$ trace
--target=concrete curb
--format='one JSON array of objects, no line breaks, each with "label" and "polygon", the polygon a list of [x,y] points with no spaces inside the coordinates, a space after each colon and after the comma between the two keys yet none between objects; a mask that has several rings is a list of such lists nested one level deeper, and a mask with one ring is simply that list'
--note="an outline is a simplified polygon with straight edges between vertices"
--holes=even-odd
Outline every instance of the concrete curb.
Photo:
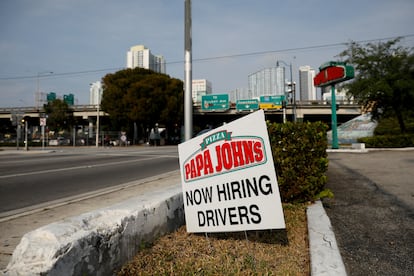
[{"label": "concrete curb", "polygon": [[329,149],[329,148],[326,150],[329,154],[329,152],[340,153],[365,153],[379,151],[414,151],[414,147],[407,147],[405,148],[371,148],[357,149],[347,148],[333,149]]},{"label": "concrete curb", "polygon": [[[116,205],[47,225],[24,235],[21,241],[17,247],[9,264],[3,275],[27,275],[31,274],[44,275],[85,275],[89,274],[100,275],[112,275],[113,271],[132,259],[143,243],[152,241],[159,236],[173,231],[184,224],[184,214],[181,190],[176,188],[152,196],[150,200],[137,197]],[[347,275],[344,266],[329,219],[320,201],[308,207],[307,212],[311,266],[311,275]]]},{"label": "concrete curb", "polygon": [[343,275],[347,275],[345,268],[330,221],[322,205],[321,201],[317,201],[312,205],[307,208],[308,229],[311,266],[311,275],[315,276],[330,275],[335,275],[339,276]]},{"label": "concrete curb", "polygon": [[[114,270],[118,269],[133,258],[143,244],[150,242],[160,236],[175,230],[185,223],[181,186],[177,185],[163,190],[131,198],[121,203],[49,224],[25,234],[17,246],[7,267],[0,275],[112,275]],[[324,275],[346,275],[345,269],[329,219],[320,201],[307,208],[307,213],[311,267],[311,275],[315,276]]]},{"label": "concrete curb", "polygon": [[13,253],[12,258],[3,274],[12,276],[17,275],[112,275],[114,271],[133,258],[142,245],[152,241],[160,236],[175,230],[184,224],[184,214],[181,187],[175,187],[165,191],[153,193],[144,197],[132,198],[119,204],[70,218],[39,228],[24,235]]}]

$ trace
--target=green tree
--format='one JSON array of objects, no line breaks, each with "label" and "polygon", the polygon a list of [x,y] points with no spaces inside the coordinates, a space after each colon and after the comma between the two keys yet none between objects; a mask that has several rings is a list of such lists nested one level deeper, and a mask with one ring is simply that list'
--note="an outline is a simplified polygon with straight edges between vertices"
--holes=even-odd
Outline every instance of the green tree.
[{"label": "green tree", "polygon": [[130,131],[134,122],[141,127],[141,137],[144,133],[144,130],[152,127],[157,123],[164,125],[169,129],[173,129],[175,125],[181,125],[183,114],[183,81],[172,78],[167,75],[140,68],[122,70],[115,73],[106,75],[103,79],[103,94],[101,104],[101,108],[110,115],[112,123],[115,127]]},{"label": "green tree", "polygon": [[74,121],[73,110],[69,107],[67,103],[60,99],[56,99],[44,105],[44,109],[47,116],[47,124],[50,130],[57,131],[69,130],[73,124]]},{"label": "green tree", "polygon": [[412,49],[399,46],[400,38],[385,42],[371,43],[363,45],[353,42],[349,44],[347,49],[340,54],[348,62],[354,65],[356,70],[356,76],[354,80],[345,86],[349,89],[349,93],[355,97],[364,107],[371,110],[374,119],[378,119],[396,117],[398,121],[400,130],[403,134],[406,130],[406,126],[405,121],[407,117],[413,116],[414,94],[414,57]]}]

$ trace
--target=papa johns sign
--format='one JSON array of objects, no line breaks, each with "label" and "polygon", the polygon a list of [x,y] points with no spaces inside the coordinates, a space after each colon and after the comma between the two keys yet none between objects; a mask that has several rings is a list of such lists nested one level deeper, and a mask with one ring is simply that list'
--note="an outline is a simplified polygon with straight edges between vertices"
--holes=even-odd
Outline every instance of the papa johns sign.
[{"label": "papa johns sign", "polygon": [[285,228],[284,219],[270,145],[267,133],[263,110],[261,110],[228,124],[179,145],[179,153],[183,195],[187,227],[187,232],[217,232]]}]

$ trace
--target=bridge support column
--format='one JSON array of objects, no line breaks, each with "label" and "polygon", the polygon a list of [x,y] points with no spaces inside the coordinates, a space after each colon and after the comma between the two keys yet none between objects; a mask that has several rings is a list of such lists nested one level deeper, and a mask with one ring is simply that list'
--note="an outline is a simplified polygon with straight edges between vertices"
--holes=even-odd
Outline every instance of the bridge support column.
[{"label": "bridge support column", "polygon": [[94,127],[94,121],[95,121],[94,117],[88,117],[88,140],[87,145],[89,145],[89,140],[94,137],[94,132],[95,134]]},{"label": "bridge support column", "polygon": [[296,111],[296,122],[303,122],[304,118],[304,112],[302,108],[297,108]]}]

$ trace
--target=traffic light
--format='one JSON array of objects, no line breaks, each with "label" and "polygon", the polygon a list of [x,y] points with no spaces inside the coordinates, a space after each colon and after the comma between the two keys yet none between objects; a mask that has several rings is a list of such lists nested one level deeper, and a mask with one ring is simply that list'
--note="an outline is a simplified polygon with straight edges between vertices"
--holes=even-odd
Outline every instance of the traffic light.
[{"label": "traffic light", "polygon": [[336,104],[336,108],[335,106],[337,112],[339,109],[339,104]]}]

